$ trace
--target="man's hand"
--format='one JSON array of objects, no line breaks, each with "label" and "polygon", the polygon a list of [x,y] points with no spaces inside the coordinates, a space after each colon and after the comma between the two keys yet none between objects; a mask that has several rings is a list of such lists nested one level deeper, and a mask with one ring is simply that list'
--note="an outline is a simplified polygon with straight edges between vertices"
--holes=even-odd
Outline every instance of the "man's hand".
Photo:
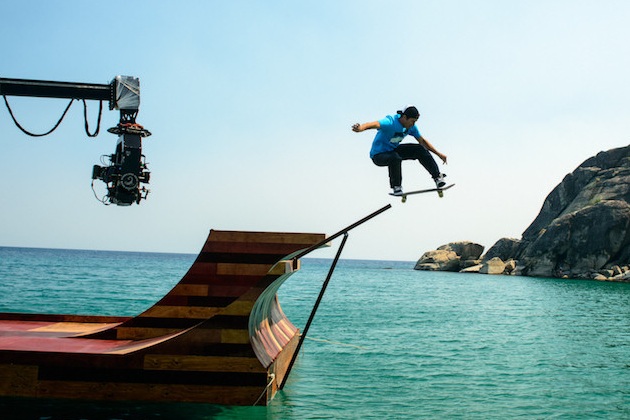
[{"label": "man's hand", "polygon": [[352,126],[352,130],[355,132],[361,132],[370,129],[380,129],[380,123],[377,121],[373,121],[375,122],[370,122],[362,124],[357,123],[353,125]]}]

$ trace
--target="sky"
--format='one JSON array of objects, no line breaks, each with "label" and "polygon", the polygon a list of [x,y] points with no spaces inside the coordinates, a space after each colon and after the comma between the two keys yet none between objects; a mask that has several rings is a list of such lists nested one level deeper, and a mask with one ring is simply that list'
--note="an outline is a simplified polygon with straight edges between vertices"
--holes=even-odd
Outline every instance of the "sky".
[{"label": "sky", "polygon": [[[149,199],[131,207],[105,206],[96,200],[91,188],[92,166],[114,151],[117,138],[105,130],[118,122],[119,112],[104,110],[101,133],[95,140],[84,135],[82,104],[75,102],[61,126],[50,136],[31,139],[16,128],[0,100],[0,246],[190,253],[199,252],[210,229],[325,233],[330,235],[386,205],[393,208],[351,231],[342,258],[415,261],[425,252],[454,241],[473,241],[489,248],[502,237],[519,238],[536,216],[550,191],[586,159],[603,150],[626,146],[630,137],[630,2],[623,0],[451,0],[185,1],[64,1],[4,0],[0,5],[4,18],[0,30],[0,77],[108,84],[117,74],[140,78],[141,100],[138,122],[154,134],[142,142],[151,175]],[[435,193],[412,196],[406,203],[389,196],[387,169],[374,166],[368,155],[375,132],[352,133],[351,124],[378,120],[412,103],[422,113],[417,125],[423,136],[449,158],[440,168],[454,186],[441,200]],[[26,129],[43,133],[52,127],[69,101],[58,99],[7,97],[18,120]],[[433,180],[415,161],[403,162],[403,186],[407,191],[433,187]],[[88,102],[90,126],[96,125],[98,102]],[[331,248],[315,251],[311,257],[333,257],[339,240]],[[102,197],[105,185],[98,180],[94,187]]]}]

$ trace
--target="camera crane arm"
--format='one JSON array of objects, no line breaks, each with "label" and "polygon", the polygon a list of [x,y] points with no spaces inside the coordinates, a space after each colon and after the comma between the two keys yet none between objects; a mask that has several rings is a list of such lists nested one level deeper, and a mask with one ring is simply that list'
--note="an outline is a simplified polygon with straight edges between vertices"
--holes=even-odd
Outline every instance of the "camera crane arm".
[{"label": "camera crane arm", "polygon": [[0,93],[6,101],[6,96],[13,96],[55,98],[78,100],[90,100],[107,101],[111,110],[120,109],[120,120],[118,126],[108,129],[110,133],[119,135],[115,154],[109,155],[110,165],[105,167],[94,165],[92,179],[99,179],[107,184],[107,197],[101,201],[105,204],[114,204],[127,206],[146,198],[149,191],[139,183],[149,183],[149,173],[141,151],[141,138],[151,136],[150,132],[135,123],[140,101],[139,79],[127,76],[117,76],[108,84],[97,84],[18,79],[0,78]]},{"label": "camera crane arm", "polygon": [[109,84],[99,84],[79,83],[18,79],[0,78],[0,94],[10,96],[18,96],[77,99],[109,101],[110,105],[110,109],[114,109],[113,82]]}]

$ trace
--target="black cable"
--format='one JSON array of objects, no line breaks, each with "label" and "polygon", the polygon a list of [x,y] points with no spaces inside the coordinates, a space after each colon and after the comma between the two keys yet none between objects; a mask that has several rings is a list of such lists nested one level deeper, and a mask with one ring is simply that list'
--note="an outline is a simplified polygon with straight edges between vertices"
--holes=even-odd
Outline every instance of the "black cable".
[{"label": "black cable", "polygon": [[97,126],[95,132],[92,134],[90,133],[87,112],[87,103],[85,99],[83,99],[84,109],[84,115],[85,131],[88,137],[95,137],[99,134],[101,122],[102,113],[103,109],[103,102],[99,100],[99,112]]},{"label": "black cable", "polygon": [[94,188],[94,180],[92,180],[91,185],[92,190],[95,197],[95,198],[103,204],[105,205],[109,205],[112,203],[108,202],[108,199],[104,197],[103,199],[99,198]]},{"label": "black cable", "polygon": [[4,101],[9,112],[14,122],[19,129],[26,134],[33,137],[40,137],[48,135],[57,129],[59,125],[60,125],[71,106],[74,100],[75,99],[71,99],[65,110],[60,118],[53,128],[47,132],[42,134],[38,134],[32,133],[25,129],[19,124],[14,115],[6,97],[6,95],[3,95]]},{"label": "black cable", "polygon": [[[12,110],[5,95],[3,95],[4,102],[11,117],[17,127],[26,134],[33,137],[42,137],[50,134],[57,129],[65,117],[75,99],[71,99],[59,120],[57,122],[52,129],[45,133],[39,134],[30,132],[21,126],[14,115]],[[103,110],[103,102],[99,100],[99,111],[96,130],[95,128],[94,133],[90,133],[87,111],[87,103],[85,99],[83,99],[84,111],[84,121],[85,131],[88,137],[95,137],[99,134]]]}]

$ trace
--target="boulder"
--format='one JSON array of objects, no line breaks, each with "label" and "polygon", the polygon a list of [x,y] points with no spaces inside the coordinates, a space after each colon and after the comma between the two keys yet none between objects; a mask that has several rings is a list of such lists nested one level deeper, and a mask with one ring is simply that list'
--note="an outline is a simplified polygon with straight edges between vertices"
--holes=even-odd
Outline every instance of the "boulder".
[{"label": "boulder", "polygon": [[622,274],[618,275],[613,278],[613,280],[617,281],[621,281],[626,282],[630,281],[630,271],[627,271]]},{"label": "boulder", "polygon": [[547,197],[539,214],[529,227],[524,231],[519,248],[513,256],[523,267],[523,274],[533,276],[589,278],[591,273],[610,266],[627,264],[630,260],[630,145],[600,153],[586,160],[572,173],[566,176],[563,180]]},{"label": "boulder", "polygon": [[479,263],[479,259],[484,249],[482,245],[468,241],[459,241],[440,246],[436,250],[425,252],[417,262],[414,268],[417,270],[442,271],[449,271],[456,272]]},{"label": "boulder", "polygon": [[519,239],[511,238],[502,238],[497,241],[486,253],[483,257],[482,261],[487,261],[495,257],[497,257],[505,261],[506,261],[514,257],[518,250],[521,242]]},{"label": "boulder", "polygon": [[626,202],[618,200],[606,200],[558,217],[545,229],[541,230],[537,236],[523,249],[518,258],[525,266],[524,274],[535,276],[560,277],[564,275],[575,277],[587,272],[599,270],[621,258],[627,261],[630,241],[630,205]]},{"label": "boulder", "polygon": [[473,266],[478,265],[482,262],[481,261],[480,259],[476,259],[474,260],[460,260],[460,265],[461,269],[463,269],[468,268]]},{"label": "boulder", "polygon": [[484,250],[484,246],[479,244],[468,241],[459,241],[440,246],[437,250],[446,250],[455,252],[459,256],[461,260],[475,260],[479,259],[482,254]]},{"label": "boulder", "polygon": [[562,180],[547,196],[538,215],[523,233],[521,239],[503,238],[496,242],[479,261],[484,246],[467,241],[449,243],[440,247],[437,251],[446,253],[439,260],[434,257],[419,260],[415,268],[473,272],[477,270],[477,265],[481,261],[480,273],[485,273],[567,278],[602,279],[617,281],[630,281],[629,267],[630,263],[630,145],[599,153],[586,160]]},{"label": "boulder", "polygon": [[491,259],[482,263],[479,273],[484,274],[503,274],[507,265],[498,257],[495,257]]},{"label": "boulder", "polygon": [[515,260],[511,259],[505,263],[504,275],[505,274],[509,274],[507,275],[515,274],[517,265]]},{"label": "boulder", "polygon": [[460,263],[460,258],[454,251],[444,250],[435,250],[431,251],[425,252],[415,265],[414,269],[418,270],[439,271],[459,271]]},{"label": "boulder", "polygon": [[630,198],[629,180],[630,176],[630,145],[600,153],[586,160],[570,174],[566,175],[562,182],[548,195],[539,214],[523,234],[523,240],[530,240],[536,236],[556,219],[564,215],[577,211],[603,200],[620,200],[628,202]]},{"label": "boulder", "polygon": [[463,273],[479,273],[482,267],[482,264],[479,264],[464,268],[459,272]]}]

